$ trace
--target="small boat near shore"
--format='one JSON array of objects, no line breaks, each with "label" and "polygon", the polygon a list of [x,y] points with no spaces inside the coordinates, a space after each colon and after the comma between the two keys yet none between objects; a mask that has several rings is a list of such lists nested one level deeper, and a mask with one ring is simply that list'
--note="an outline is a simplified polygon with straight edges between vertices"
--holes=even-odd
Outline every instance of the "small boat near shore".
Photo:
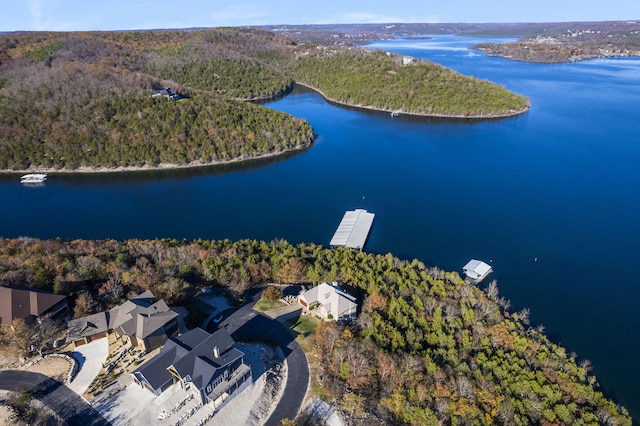
[{"label": "small boat near shore", "polygon": [[47,174],[43,174],[39,173],[40,174],[31,174],[23,175],[20,180],[20,183],[25,184],[43,184],[47,179]]}]

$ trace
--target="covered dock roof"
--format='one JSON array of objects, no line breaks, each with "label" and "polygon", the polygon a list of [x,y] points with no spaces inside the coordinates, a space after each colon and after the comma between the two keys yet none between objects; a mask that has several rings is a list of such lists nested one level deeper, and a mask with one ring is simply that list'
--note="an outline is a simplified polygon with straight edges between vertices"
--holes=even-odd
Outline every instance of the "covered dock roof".
[{"label": "covered dock roof", "polygon": [[479,260],[472,259],[463,267],[463,271],[468,278],[474,283],[478,283],[484,279],[488,275],[492,272],[491,266]]},{"label": "covered dock roof", "polygon": [[357,209],[353,211],[347,211],[344,215],[333,237],[330,242],[330,246],[346,246],[351,248],[362,249],[365,243],[374,219],[375,215],[363,209]]}]

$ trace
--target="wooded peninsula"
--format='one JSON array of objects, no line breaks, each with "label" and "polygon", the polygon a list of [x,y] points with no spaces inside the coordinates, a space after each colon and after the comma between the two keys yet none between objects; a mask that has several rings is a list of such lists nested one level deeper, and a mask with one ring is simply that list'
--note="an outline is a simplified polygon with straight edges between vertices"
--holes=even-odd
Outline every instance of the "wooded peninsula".
[{"label": "wooded peninsula", "polygon": [[[329,249],[315,244],[292,245],[285,241],[133,240],[42,240],[30,238],[0,239],[0,284],[27,286],[70,296],[76,318],[112,307],[126,300],[127,296],[149,290],[169,304],[186,306],[193,316],[195,295],[206,288],[221,290],[241,299],[246,291],[267,282],[305,284],[337,281],[359,300],[358,320],[349,324],[325,322],[310,337],[309,358],[319,360],[311,380],[313,392],[328,401],[336,401],[349,424],[476,425],[632,425],[627,410],[604,396],[588,362],[547,339],[541,326],[531,326],[529,311],[512,312],[493,281],[483,290],[462,280],[457,273],[429,267],[417,260],[405,261],[390,255],[375,255],[344,248]],[[27,352],[31,341],[7,327],[0,329],[0,348],[7,351]],[[191,319],[197,325],[202,318]]]},{"label": "wooded peninsula", "polygon": [[462,75],[438,65],[401,56],[344,47],[299,44],[287,37],[261,29],[224,28],[209,30],[171,31],[40,33],[9,33],[0,36],[0,171],[99,171],[162,167],[207,165],[275,155],[308,147],[314,140],[313,130],[308,122],[247,101],[273,98],[286,94],[296,81],[315,88],[332,100],[349,105],[402,113],[450,117],[483,118],[518,114],[528,110],[527,100],[493,83]]}]

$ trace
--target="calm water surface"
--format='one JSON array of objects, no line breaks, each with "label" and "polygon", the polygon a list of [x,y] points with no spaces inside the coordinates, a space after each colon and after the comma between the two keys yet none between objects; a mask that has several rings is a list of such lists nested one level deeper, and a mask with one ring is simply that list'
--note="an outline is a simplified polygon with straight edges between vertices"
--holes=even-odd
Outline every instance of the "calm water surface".
[{"label": "calm water surface", "polygon": [[375,43],[374,47],[429,59],[470,75],[491,80],[531,99],[531,111],[518,117],[488,121],[469,121],[414,118],[348,109],[329,104],[313,92],[301,89],[267,106],[307,119],[319,136],[313,148],[284,158],[226,167],[155,173],[74,176],[52,175],[44,188],[23,188],[15,176],[0,176],[0,235],[75,238],[251,238],[268,240],[281,238],[327,244],[346,209],[365,208],[377,214],[366,250],[417,259],[450,270],[459,270],[471,257],[491,261],[503,296],[511,300],[514,311],[529,306],[533,324],[544,324],[550,337],[578,354],[579,359],[591,359],[603,388],[636,417],[640,417],[640,338],[640,281],[638,271],[640,253],[640,59],[607,59],[555,65],[529,64],[487,57],[466,48],[480,39],[440,36],[431,40],[389,41]]}]

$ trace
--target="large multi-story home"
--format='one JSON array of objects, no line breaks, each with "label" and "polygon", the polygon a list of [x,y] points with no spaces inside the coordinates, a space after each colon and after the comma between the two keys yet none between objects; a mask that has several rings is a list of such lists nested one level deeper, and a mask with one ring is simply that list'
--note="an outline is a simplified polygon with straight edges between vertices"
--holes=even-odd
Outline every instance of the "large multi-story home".
[{"label": "large multi-story home", "polygon": [[158,395],[176,383],[180,383],[182,388],[196,393],[202,404],[211,404],[214,408],[218,408],[234,394],[242,390],[252,382],[252,374],[250,366],[244,363],[244,353],[234,347],[234,340],[225,329],[220,329],[211,335],[198,327],[179,336],[170,338],[164,345],[159,354],[144,364],[132,373],[135,382],[141,386]]},{"label": "large multi-story home", "polygon": [[299,303],[309,312],[317,313],[322,319],[327,320],[347,321],[355,319],[357,315],[357,305],[356,298],[348,294],[335,283],[331,284],[325,282],[302,293],[298,297]]},{"label": "large multi-story home", "polygon": [[16,319],[22,319],[29,325],[47,318],[54,320],[69,318],[69,309],[65,296],[37,290],[15,287],[0,287],[0,325],[5,326],[11,326]]},{"label": "large multi-story home", "polygon": [[177,334],[179,330],[177,321],[178,313],[170,309],[163,300],[156,301],[155,297],[151,291],[147,291],[109,310],[69,321],[69,339],[77,346],[107,336],[108,333],[113,332],[120,338],[130,343],[134,347],[140,346],[147,352],[160,347],[171,337]]}]

